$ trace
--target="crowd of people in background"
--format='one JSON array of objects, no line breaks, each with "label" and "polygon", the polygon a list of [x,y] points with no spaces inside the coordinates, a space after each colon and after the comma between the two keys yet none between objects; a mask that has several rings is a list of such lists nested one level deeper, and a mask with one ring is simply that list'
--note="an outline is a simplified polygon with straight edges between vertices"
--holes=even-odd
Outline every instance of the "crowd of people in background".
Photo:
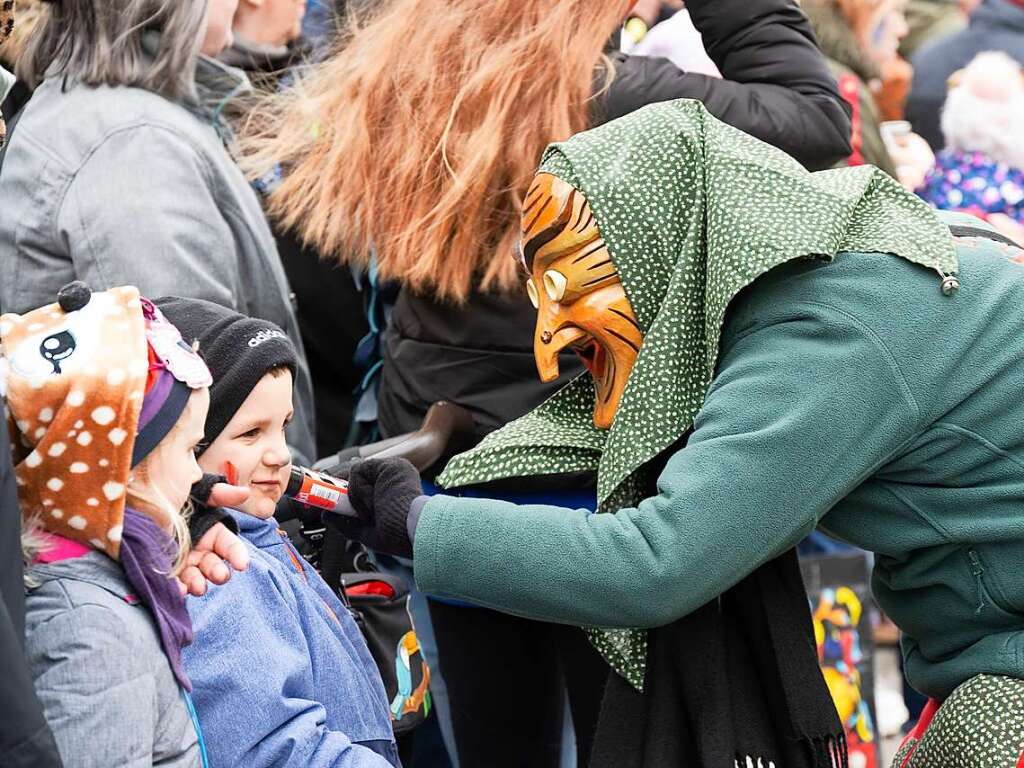
[{"label": "crowd of people in background", "polygon": [[[420,475],[432,494],[449,459],[545,403],[594,363],[562,348],[544,381],[537,377],[537,306],[517,262],[536,171],[546,147],[664,102],[695,99],[713,119],[784,152],[809,172],[874,165],[923,202],[938,210],[971,215],[1020,262],[1024,246],[1024,0],[513,0],[6,0],[0,21],[0,88],[7,137],[0,151],[0,329],[8,420],[1,434],[0,698],[12,705],[0,724],[0,765],[341,766],[347,768],[595,765],[608,658],[568,619],[481,600],[430,597],[417,590],[411,562],[418,516],[431,513],[418,491],[406,500],[396,548],[367,546],[283,501],[293,465],[341,468],[358,447],[416,432],[436,402],[456,403],[472,421]],[[414,627],[382,669],[371,635],[338,577],[319,573],[321,551],[406,583]],[[598,475],[572,469],[466,491],[517,503],[593,509]],[[423,725],[404,732],[393,725],[408,711],[422,713]],[[365,482],[405,487],[399,474]],[[422,654],[426,679],[408,677]]]}]

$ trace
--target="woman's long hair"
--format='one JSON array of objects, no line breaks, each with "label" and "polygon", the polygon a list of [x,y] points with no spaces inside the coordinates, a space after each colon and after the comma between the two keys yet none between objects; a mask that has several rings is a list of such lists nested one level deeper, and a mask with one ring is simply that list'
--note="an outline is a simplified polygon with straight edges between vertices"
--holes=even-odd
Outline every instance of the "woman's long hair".
[{"label": "woman's long hair", "polygon": [[250,111],[239,140],[243,167],[256,178],[281,165],[286,176],[269,198],[269,213],[325,255],[365,264],[373,250],[381,276],[447,300],[463,301],[475,286],[484,290],[507,289],[517,280],[511,251],[518,235],[519,208],[545,146],[586,128],[595,91],[606,88],[613,73],[603,50],[628,5],[621,0],[392,0],[363,28],[350,19],[350,30],[331,58],[308,73],[290,92],[273,95]]}]

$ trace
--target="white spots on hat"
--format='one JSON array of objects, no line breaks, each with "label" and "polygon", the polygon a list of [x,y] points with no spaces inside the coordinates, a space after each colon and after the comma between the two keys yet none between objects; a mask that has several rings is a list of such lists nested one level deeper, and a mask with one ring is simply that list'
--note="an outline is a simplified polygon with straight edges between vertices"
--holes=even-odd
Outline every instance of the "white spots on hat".
[{"label": "white spots on hat", "polygon": [[92,436],[90,432],[86,431],[82,431],[76,439],[77,443],[82,446],[88,446],[92,441]]},{"label": "white spots on hat", "polygon": [[133,401],[141,399],[142,395],[142,391],[134,391],[129,395],[129,399]]},{"label": "white spots on hat", "polygon": [[109,530],[107,534],[107,538],[111,541],[116,543],[121,541],[122,535],[122,525],[115,525]]},{"label": "white spots on hat", "polygon": [[55,458],[61,456],[65,452],[66,448],[66,444],[62,442],[54,442],[49,448],[47,452],[49,456]]},{"label": "white spots on hat", "polygon": [[109,371],[106,378],[109,385],[115,387],[120,385],[126,380],[126,374],[124,370],[120,368],[114,368]]},{"label": "white spots on hat", "polygon": [[115,446],[119,446],[123,443],[127,436],[127,432],[120,428],[115,428],[108,433],[108,438]]},{"label": "white spots on hat", "polygon": [[69,438],[73,438],[77,435],[77,430],[72,429],[67,433],[67,437]]},{"label": "white spots on hat", "polygon": [[55,519],[62,519],[64,515],[64,511],[58,508],[51,509],[50,515]]},{"label": "white spots on hat", "polygon": [[67,395],[66,402],[70,405],[76,407],[81,406],[84,402],[85,398],[85,394],[82,390],[74,389]]},{"label": "white spots on hat", "polygon": [[115,501],[120,498],[126,487],[121,483],[109,481],[103,485],[103,493],[108,501]]},{"label": "white spots on hat", "polygon": [[54,506],[54,504],[53,500],[49,499],[43,499],[42,503],[44,507],[50,507]]},{"label": "white spots on hat", "polygon": [[27,482],[23,479],[21,475],[16,474],[15,477],[16,481],[16,485],[23,487],[27,485]]},{"label": "white spots on hat", "polygon": [[94,421],[102,426],[104,426],[110,423],[115,419],[116,415],[112,408],[104,405],[93,410],[91,416]]},{"label": "white spots on hat", "polygon": [[25,465],[30,468],[37,468],[42,462],[42,457],[37,450],[32,450],[25,459]]},{"label": "white spots on hat", "polygon": [[17,420],[16,425],[21,433],[28,433],[31,427],[30,421],[25,420]]},{"label": "white spots on hat", "polygon": [[37,441],[41,439],[46,433],[46,428],[41,426],[42,427],[37,428],[34,433],[34,437]]},{"label": "white spots on hat", "polygon": [[89,469],[88,465],[83,462],[74,462],[69,466],[69,471],[73,474],[83,474],[88,473]]},{"label": "white spots on hat", "polygon": [[74,428],[77,429],[81,429],[84,425],[84,421],[82,420],[77,420],[74,424]]},{"label": "white spots on hat", "polygon": [[104,467],[104,468],[109,466],[109,462],[107,459],[103,458],[98,462],[100,467]]},{"label": "white spots on hat", "polygon": [[64,481],[57,477],[53,477],[48,480],[46,484],[47,488],[55,492],[59,492],[64,486]]},{"label": "white spots on hat", "polygon": [[91,507],[98,507],[99,503],[98,499],[91,497],[86,500],[86,504]]},{"label": "white spots on hat", "polygon": [[52,408],[45,407],[40,410],[38,415],[38,419],[45,424],[51,422],[53,418],[54,414]]},{"label": "white spots on hat", "polygon": [[96,538],[90,539],[90,544],[94,547],[98,549],[103,549],[105,545],[101,540]]},{"label": "white spots on hat", "polygon": [[84,530],[87,525],[87,520],[83,517],[79,515],[75,515],[69,518],[67,522],[69,526],[77,530]]}]

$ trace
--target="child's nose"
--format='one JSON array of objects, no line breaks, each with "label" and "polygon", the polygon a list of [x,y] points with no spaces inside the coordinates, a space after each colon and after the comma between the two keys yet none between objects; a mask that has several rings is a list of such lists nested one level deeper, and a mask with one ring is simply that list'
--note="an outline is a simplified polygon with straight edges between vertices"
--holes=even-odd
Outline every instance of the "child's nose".
[{"label": "child's nose", "polygon": [[286,443],[282,440],[280,444],[270,447],[265,453],[263,459],[266,465],[274,467],[283,467],[291,462],[290,451]]}]

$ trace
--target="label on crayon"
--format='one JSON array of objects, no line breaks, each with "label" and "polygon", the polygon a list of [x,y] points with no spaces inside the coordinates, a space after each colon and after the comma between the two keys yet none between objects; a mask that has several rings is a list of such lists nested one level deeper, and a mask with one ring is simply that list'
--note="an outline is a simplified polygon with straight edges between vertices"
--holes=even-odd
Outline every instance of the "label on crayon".
[{"label": "label on crayon", "polygon": [[306,473],[301,486],[294,498],[299,502],[306,505],[328,510],[334,510],[343,495],[348,493],[346,488],[321,481],[309,473]]}]

